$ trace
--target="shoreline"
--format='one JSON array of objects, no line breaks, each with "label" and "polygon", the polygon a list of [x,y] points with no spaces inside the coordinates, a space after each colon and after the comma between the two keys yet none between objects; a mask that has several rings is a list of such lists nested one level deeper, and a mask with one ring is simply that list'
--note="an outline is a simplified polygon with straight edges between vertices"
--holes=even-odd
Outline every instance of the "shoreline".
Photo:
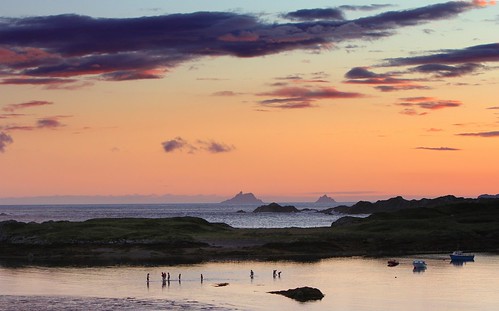
[{"label": "shoreline", "polygon": [[247,260],[270,261],[284,260],[299,261],[315,261],[326,258],[359,256],[368,257],[390,257],[429,253],[450,253],[455,250],[499,253],[499,200],[482,202],[465,202],[429,208],[422,207],[386,213],[376,213],[366,218],[343,217],[329,227],[303,228],[234,228],[222,223],[210,223],[204,219],[191,217],[157,218],[102,218],[79,222],[51,221],[40,223],[25,223],[14,221],[0,222],[0,263],[19,263],[33,265],[114,265],[118,264],[133,265],[197,263],[215,261],[243,261]]}]

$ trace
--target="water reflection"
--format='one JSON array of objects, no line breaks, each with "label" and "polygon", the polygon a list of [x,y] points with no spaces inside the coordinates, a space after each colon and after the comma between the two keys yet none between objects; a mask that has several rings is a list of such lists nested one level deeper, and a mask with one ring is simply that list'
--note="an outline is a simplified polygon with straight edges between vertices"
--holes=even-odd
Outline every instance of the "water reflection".
[{"label": "water reflection", "polygon": [[462,267],[468,263],[474,262],[474,260],[451,260],[450,263],[454,266],[458,267]]},{"label": "water reflection", "polygon": [[[408,257],[397,258],[400,264],[389,269],[386,265],[388,258],[373,259],[357,258],[335,258],[312,263],[280,262],[229,262],[192,265],[134,267],[122,266],[83,268],[65,267],[61,268],[33,267],[12,268],[0,266],[0,310],[3,310],[1,297],[16,296],[24,298],[20,300],[14,299],[19,310],[31,309],[28,301],[47,302],[57,295],[68,297],[65,306],[74,301],[79,304],[68,309],[83,309],[97,297],[117,299],[124,306],[131,303],[122,300],[127,297],[133,297],[141,303],[149,304],[167,300],[184,306],[193,301],[197,305],[187,310],[313,310],[354,310],[358,311],[393,310],[415,311],[426,310],[464,310],[463,306],[472,306],[471,310],[497,310],[499,281],[499,257],[480,254],[478,263],[457,262],[449,264],[449,259],[439,255],[423,255],[430,270],[413,270],[413,260]],[[288,298],[268,294],[268,292],[291,289],[306,286],[317,288],[326,295],[320,302],[301,304]],[[164,283],[159,273],[169,270],[174,277],[181,273],[180,277]],[[148,272],[151,276],[150,282],[144,287],[144,279]],[[462,291],[463,279],[472,291]],[[275,277],[276,264],[284,273]],[[467,265],[466,269],[453,269],[454,265]],[[34,308],[38,311],[49,310],[50,304],[45,308]],[[250,270],[254,270],[254,279],[249,278]],[[5,298],[5,303],[11,303],[12,299]],[[414,293],[418,293],[418,299],[414,299]],[[98,311],[105,309],[93,308]]]},{"label": "water reflection", "polygon": [[426,271],[427,267],[414,267],[413,269],[413,273],[422,273]]}]

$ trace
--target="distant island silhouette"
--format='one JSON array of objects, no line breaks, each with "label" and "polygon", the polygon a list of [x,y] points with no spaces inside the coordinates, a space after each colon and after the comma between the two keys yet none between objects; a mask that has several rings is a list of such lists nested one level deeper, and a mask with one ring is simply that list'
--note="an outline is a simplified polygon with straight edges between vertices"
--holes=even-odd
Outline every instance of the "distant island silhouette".
[{"label": "distant island silhouette", "polygon": [[221,202],[223,204],[262,204],[265,203],[261,200],[255,197],[253,193],[244,193],[241,191],[232,198]]},{"label": "distant island silhouette", "polygon": [[325,194],[319,198],[315,203],[322,204],[336,203],[336,201],[332,198],[328,196]]}]

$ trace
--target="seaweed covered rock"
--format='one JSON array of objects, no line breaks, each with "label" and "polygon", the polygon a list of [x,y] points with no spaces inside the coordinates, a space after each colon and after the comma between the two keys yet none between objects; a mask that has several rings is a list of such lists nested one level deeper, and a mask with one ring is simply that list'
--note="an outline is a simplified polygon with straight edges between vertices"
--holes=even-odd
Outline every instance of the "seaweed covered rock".
[{"label": "seaweed covered rock", "polygon": [[324,295],[319,289],[310,287],[300,287],[298,288],[279,291],[272,291],[268,293],[275,294],[279,294],[298,301],[303,302],[315,300],[321,300],[324,296]]}]

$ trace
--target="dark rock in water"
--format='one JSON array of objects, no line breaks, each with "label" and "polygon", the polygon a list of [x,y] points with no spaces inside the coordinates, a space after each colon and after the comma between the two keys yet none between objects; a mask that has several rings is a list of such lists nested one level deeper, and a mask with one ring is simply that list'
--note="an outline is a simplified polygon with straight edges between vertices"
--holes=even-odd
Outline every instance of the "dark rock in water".
[{"label": "dark rock in water", "polygon": [[332,198],[326,195],[324,195],[320,197],[315,203],[322,204],[336,203],[336,201]]},{"label": "dark rock in water", "polygon": [[221,202],[223,204],[262,204],[265,203],[261,200],[256,198],[253,193],[243,193],[242,191],[232,198]]},{"label": "dark rock in water", "polygon": [[292,206],[282,206],[274,202],[270,204],[261,206],[257,208],[252,212],[257,213],[264,212],[281,213],[292,213],[299,212],[299,211],[296,207]]},{"label": "dark rock in water", "polygon": [[324,295],[319,289],[308,287],[300,287],[300,288],[278,291],[274,291],[268,292],[274,294],[279,294],[296,300],[302,302],[310,301],[315,300],[321,300],[324,296]]},{"label": "dark rock in water", "polygon": [[214,287],[224,287],[229,285],[230,284],[225,282],[223,283],[218,283],[214,284]]},{"label": "dark rock in water", "polygon": [[243,210],[239,210],[235,213],[245,213],[247,212]]}]

